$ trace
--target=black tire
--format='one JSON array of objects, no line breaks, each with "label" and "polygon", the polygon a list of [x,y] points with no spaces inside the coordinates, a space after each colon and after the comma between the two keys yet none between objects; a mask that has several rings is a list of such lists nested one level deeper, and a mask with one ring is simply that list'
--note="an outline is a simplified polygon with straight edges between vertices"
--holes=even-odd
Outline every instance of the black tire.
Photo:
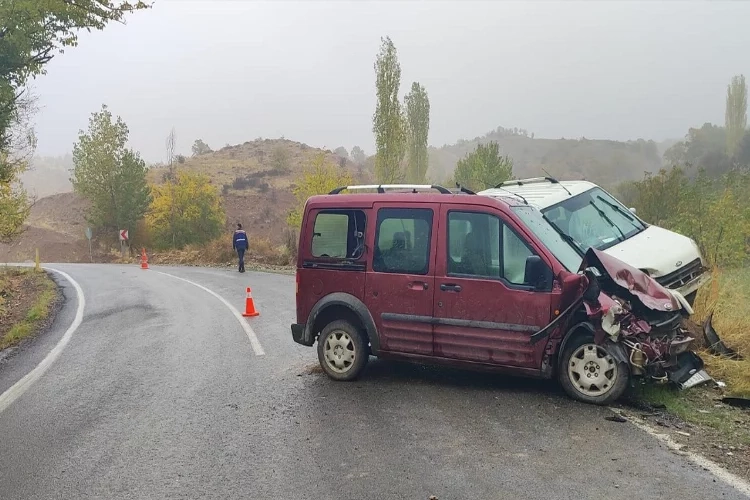
[{"label": "black tire", "polygon": [[[624,393],[628,386],[630,375],[628,363],[619,361],[608,350],[608,345],[595,345],[592,333],[580,333],[571,338],[561,356],[558,366],[558,379],[566,393],[572,398],[589,404],[604,405],[614,402]],[[580,382],[580,375],[575,372],[585,370],[595,370],[585,374],[593,380],[584,380]],[[584,388],[587,382],[592,385],[588,388]],[[582,356],[589,357],[588,362]]]},{"label": "black tire", "polygon": [[[356,379],[361,373],[369,358],[368,346],[363,333],[346,320],[338,320],[328,324],[322,331],[318,339],[318,357],[321,366],[328,376],[334,380],[341,381],[348,381]],[[327,353],[331,358],[330,362],[327,357]]]}]

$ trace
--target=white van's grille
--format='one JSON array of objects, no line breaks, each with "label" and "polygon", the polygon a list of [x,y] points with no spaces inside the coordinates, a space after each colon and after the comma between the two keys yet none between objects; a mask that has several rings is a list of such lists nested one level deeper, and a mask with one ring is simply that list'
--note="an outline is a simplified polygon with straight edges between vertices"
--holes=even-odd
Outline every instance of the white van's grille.
[{"label": "white van's grille", "polygon": [[671,289],[677,289],[683,286],[702,274],[704,270],[702,265],[700,259],[696,259],[678,270],[666,275],[656,278],[656,281],[660,283],[661,285]]}]

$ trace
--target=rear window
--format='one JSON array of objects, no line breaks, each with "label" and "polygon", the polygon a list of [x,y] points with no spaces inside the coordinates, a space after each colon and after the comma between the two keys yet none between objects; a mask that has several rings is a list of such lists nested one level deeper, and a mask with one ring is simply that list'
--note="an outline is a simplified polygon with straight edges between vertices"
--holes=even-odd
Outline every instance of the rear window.
[{"label": "rear window", "polygon": [[366,217],[362,210],[338,210],[336,211],[323,211],[318,213],[315,218],[311,248],[311,254],[315,257],[323,258],[356,259],[362,255],[364,247],[364,238]]}]

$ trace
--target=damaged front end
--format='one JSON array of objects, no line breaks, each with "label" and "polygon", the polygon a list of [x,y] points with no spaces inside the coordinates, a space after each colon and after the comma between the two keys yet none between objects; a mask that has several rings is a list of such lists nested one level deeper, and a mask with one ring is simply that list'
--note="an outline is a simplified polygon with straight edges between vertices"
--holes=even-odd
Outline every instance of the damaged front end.
[{"label": "damaged front end", "polygon": [[690,305],[681,295],[662,286],[643,272],[603,252],[591,248],[585,255],[581,268],[587,282],[582,302],[590,323],[594,328],[594,339],[597,344],[612,343],[617,348],[613,350],[626,358],[631,374],[662,383],[672,383],[684,389],[712,380],[705,371],[702,359],[690,349],[694,340],[682,326],[684,318],[693,313]]}]

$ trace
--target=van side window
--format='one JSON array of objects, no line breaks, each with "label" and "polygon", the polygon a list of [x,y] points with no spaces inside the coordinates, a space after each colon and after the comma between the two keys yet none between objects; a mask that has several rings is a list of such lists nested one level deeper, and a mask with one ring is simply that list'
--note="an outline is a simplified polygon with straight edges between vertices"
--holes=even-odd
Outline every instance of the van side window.
[{"label": "van side window", "polygon": [[519,236],[497,217],[488,213],[452,211],[448,213],[447,237],[448,241],[447,269],[449,275],[456,275],[495,279],[504,278],[507,282],[517,285],[527,285],[525,274],[527,257],[535,254]]},{"label": "van side window", "polygon": [[501,277],[500,252],[499,246],[500,238],[500,220],[495,216],[484,213],[450,211],[448,215],[448,273],[484,277],[490,277],[497,278]]},{"label": "van side window", "polygon": [[360,210],[326,210],[318,213],[315,217],[311,252],[314,257],[350,259],[356,259],[362,255],[364,248],[365,223],[366,219],[364,212]]},{"label": "van side window", "polygon": [[503,225],[503,233],[502,237],[503,251],[503,275],[507,281],[513,284],[522,285],[527,284],[525,276],[526,262],[526,258],[534,254],[520,237],[507,226]]},{"label": "van side window", "polygon": [[429,269],[430,244],[432,227],[433,213],[432,209],[381,209],[378,211],[373,264],[373,270],[377,272],[412,274],[427,274]]}]

